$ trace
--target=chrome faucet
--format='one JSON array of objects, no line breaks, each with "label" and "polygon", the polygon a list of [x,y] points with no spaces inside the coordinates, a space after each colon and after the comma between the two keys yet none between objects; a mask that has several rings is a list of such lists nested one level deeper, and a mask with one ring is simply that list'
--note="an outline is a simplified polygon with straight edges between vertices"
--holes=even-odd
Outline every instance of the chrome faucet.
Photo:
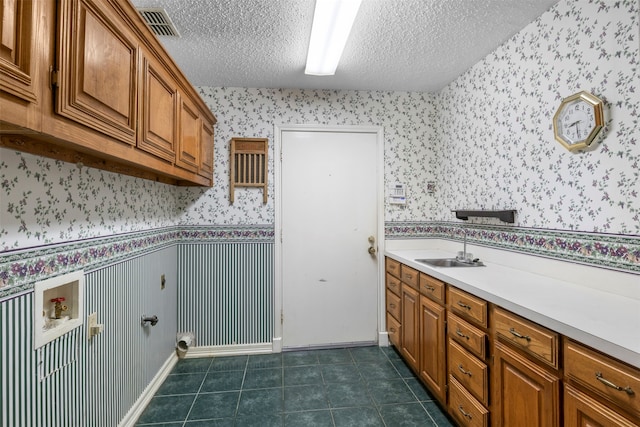
[{"label": "chrome faucet", "polygon": [[467,261],[467,252],[466,248],[467,244],[467,231],[465,227],[460,227],[461,232],[462,230],[463,236],[463,249],[462,253],[458,252],[456,259],[460,261]]},{"label": "chrome faucet", "polygon": [[463,233],[463,251],[459,251],[456,257],[457,260],[462,262],[469,263],[477,263],[481,264],[478,259],[473,259],[473,254],[467,252],[467,229],[464,227],[460,227]]}]

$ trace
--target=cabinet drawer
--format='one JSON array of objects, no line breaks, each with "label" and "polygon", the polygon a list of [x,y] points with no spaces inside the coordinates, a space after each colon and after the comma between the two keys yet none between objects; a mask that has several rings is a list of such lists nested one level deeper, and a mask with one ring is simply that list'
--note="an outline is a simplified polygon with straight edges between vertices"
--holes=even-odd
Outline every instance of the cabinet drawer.
[{"label": "cabinet drawer", "polygon": [[459,421],[462,426],[479,427],[484,427],[489,425],[488,420],[488,410],[485,408],[467,391],[462,386],[453,376],[449,376],[450,383],[449,396],[449,409],[450,413],[455,419]]},{"label": "cabinet drawer", "polygon": [[629,411],[637,417],[640,417],[640,370],[626,365],[569,340],[564,340],[564,371],[566,379],[574,381],[607,400]]},{"label": "cabinet drawer", "polygon": [[450,337],[472,353],[480,358],[484,359],[487,353],[486,350],[487,336],[485,332],[473,326],[450,312],[447,312],[448,329]]},{"label": "cabinet drawer", "polygon": [[504,340],[527,352],[539,360],[554,368],[558,368],[558,334],[524,319],[512,313],[506,311],[499,308],[494,308],[494,322],[496,334]]},{"label": "cabinet drawer", "polygon": [[419,272],[412,268],[405,265],[401,265],[401,276],[402,282],[407,284],[416,289],[419,289],[418,284],[419,276]]},{"label": "cabinet drawer", "polygon": [[444,305],[445,301],[445,286],[444,282],[422,273],[421,272],[419,276],[420,290],[421,294],[422,294],[443,305]]},{"label": "cabinet drawer", "polygon": [[397,261],[387,257],[385,262],[386,264],[386,272],[398,278],[400,278],[401,277],[400,272],[401,267],[401,263]]},{"label": "cabinet drawer", "polygon": [[448,291],[449,294],[447,298],[449,302],[451,310],[452,310],[470,320],[475,322],[479,325],[486,328],[488,326],[487,319],[487,302],[482,299],[469,294],[456,288],[449,286]]},{"label": "cabinet drawer", "polygon": [[400,279],[397,278],[388,273],[386,275],[386,286],[388,290],[399,296],[400,294]]},{"label": "cabinet drawer", "polygon": [[401,305],[401,301],[400,297],[391,292],[387,290],[386,295],[386,311],[399,320],[401,313],[400,309]]},{"label": "cabinet drawer", "polygon": [[488,405],[489,378],[487,365],[462,348],[459,344],[449,339],[448,353],[449,361],[449,374],[456,378],[466,389],[484,405]]},{"label": "cabinet drawer", "polygon": [[399,350],[401,347],[401,329],[400,331],[401,326],[399,322],[387,311],[386,317],[388,338],[391,344],[395,346]]}]

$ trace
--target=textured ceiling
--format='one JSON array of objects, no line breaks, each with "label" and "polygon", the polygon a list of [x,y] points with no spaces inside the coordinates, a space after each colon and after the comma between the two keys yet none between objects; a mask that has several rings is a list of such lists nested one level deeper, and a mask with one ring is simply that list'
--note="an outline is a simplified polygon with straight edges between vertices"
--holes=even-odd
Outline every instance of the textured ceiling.
[{"label": "textured ceiling", "polygon": [[363,0],[349,39],[335,75],[322,77],[304,75],[308,41],[311,30],[315,0],[132,0],[136,7],[163,7],[181,34],[181,38],[159,37],[163,44],[194,85],[220,87],[349,89],[366,90],[385,90],[437,92],[513,35],[555,4],[559,0]]}]

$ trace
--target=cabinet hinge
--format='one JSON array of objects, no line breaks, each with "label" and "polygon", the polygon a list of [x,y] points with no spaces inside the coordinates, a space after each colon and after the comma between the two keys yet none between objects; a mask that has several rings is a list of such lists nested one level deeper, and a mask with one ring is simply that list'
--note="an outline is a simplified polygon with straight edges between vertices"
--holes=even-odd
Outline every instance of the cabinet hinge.
[{"label": "cabinet hinge", "polygon": [[284,315],[282,309],[281,311],[281,326],[283,323],[284,319]]},{"label": "cabinet hinge", "polygon": [[50,86],[53,88],[57,88],[58,86],[58,70],[54,70],[52,65],[50,68]]}]

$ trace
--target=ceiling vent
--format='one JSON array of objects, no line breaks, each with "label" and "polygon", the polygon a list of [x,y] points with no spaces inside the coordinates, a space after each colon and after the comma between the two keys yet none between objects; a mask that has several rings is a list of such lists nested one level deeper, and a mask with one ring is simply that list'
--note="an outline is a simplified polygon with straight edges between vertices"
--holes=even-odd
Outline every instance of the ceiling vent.
[{"label": "ceiling vent", "polygon": [[156,35],[158,36],[181,37],[164,9],[158,8],[140,8],[139,11],[145,21]]}]

